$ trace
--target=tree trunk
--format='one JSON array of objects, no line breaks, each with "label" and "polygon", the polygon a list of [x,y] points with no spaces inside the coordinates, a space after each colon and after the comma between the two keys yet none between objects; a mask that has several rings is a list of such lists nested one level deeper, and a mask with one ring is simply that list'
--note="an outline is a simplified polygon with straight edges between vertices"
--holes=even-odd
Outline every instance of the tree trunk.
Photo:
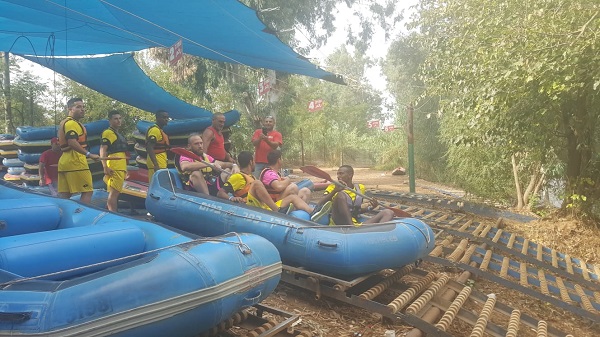
[{"label": "tree trunk", "polygon": [[581,185],[577,183],[584,173],[584,166],[590,161],[592,154],[591,148],[593,144],[591,138],[593,133],[594,123],[589,117],[586,107],[585,98],[579,98],[562,105],[562,113],[564,132],[566,139],[566,146],[567,154],[565,198],[563,202],[563,208],[570,203],[570,197],[575,194],[582,194]]},{"label": "tree trunk", "polygon": [[530,207],[529,202],[530,204],[530,198],[540,176],[540,171],[541,163],[538,162],[535,166],[528,185],[524,193],[523,194],[523,203],[526,208],[529,209]]},{"label": "tree trunk", "polygon": [[519,180],[517,163],[515,154],[514,153],[511,157],[512,161],[513,173],[514,178],[517,197],[517,209],[519,210],[523,208],[523,196],[521,190],[521,186]]},{"label": "tree trunk", "polygon": [[8,52],[4,52],[4,61],[5,65],[4,74],[4,86],[5,108],[5,133],[12,134],[15,130],[12,118],[11,94],[10,91],[10,61]]}]

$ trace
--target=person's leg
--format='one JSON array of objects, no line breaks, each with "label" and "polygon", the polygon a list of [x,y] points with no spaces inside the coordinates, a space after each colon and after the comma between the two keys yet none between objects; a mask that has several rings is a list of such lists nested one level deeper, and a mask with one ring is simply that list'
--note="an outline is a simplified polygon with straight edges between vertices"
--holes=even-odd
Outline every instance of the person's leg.
[{"label": "person's leg", "polygon": [[108,177],[105,181],[107,185],[107,189],[109,193],[107,200],[107,207],[109,211],[118,212],[118,199],[122,189],[126,173],[125,171],[115,171],[112,176]]},{"label": "person's leg", "polygon": [[203,174],[199,171],[194,171],[190,176],[189,180],[190,180],[192,187],[196,192],[205,194],[209,195],[209,190],[205,179],[204,178]]},{"label": "person's leg", "polygon": [[291,203],[294,207],[296,209],[305,211],[309,214],[313,212],[313,208],[303,201],[299,196],[295,195],[289,195],[281,200],[281,206],[282,208],[286,208]]},{"label": "person's leg", "polygon": [[295,183],[291,183],[291,184],[287,186],[283,192],[281,194],[280,198],[283,199],[291,195],[298,195],[299,190],[297,185]]},{"label": "person's leg", "polygon": [[298,195],[304,202],[309,203],[311,196],[312,192],[311,191],[309,188],[304,187],[299,190]]},{"label": "person's leg", "polygon": [[92,195],[93,195],[93,191],[87,191],[85,192],[81,192],[80,201],[81,202],[87,204],[91,203]]},{"label": "person's leg", "polygon": [[251,187],[249,192],[257,199],[261,202],[267,205],[274,211],[278,211],[279,208],[271,198],[263,183],[257,180],[252,182]]},{"label": "person's leg", "polygon": [[118,211],[118,206],[117,208],[118,202],[118,198],[120,194],[120,193],[111,187],[109,189],[109,194],[107,200],[107,207],[109,211],[116,212]]},{"label": "person's leg", "polygon": [[365,224],[369,224],[380,223],[390,221],[394,218],[395,215],[393,211],[389,209],[384,209],[372,217],[363,222]]},{"label": "person's leg", "polygon": [[332,208],[331,217],[333,221],[336,225],[352,225],[353,223],[352,216],[347,204],[347,199],[350,197],[345,193],[339,191],[333,199],[333,203]]},{"label": "person's leg", "polygon": [[59,198],[66,199],[71,198],[72,194],[69,189],[67,174],[63,172],[59,172],[58,177],[58,181],[57,194]]}]

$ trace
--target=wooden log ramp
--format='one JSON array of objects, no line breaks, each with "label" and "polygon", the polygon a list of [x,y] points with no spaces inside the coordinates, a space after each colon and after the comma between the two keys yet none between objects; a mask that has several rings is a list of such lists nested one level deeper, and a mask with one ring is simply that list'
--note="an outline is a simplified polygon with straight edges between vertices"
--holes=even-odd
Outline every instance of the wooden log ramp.
[{"label": "wooden log ramp", "polygon": [[600,285],[597,267],[514,234],[502,230],[502,218],[490,223],[479,223],[466,214],[456,214],[413,206],[402,208],[429,224],[436,234],[436,247],[429,256],[418,263],[393,270],[385,270],[352,280],[337,279],[284,265],[283,282],[312,291],[317,298],[324,297],[337,300],[379,314],[385,319],[398,324],[409,324],[415,328],[402,336],[574,336],[573,332],[559,330],[550,323],[556,321],[556,311],[548,317],[532,317],[527,307],[515,308],[505,303],[514,302],[513,296],[528,298],[544,305],[565,311],[600,335],[597,327],[600,322]]}]

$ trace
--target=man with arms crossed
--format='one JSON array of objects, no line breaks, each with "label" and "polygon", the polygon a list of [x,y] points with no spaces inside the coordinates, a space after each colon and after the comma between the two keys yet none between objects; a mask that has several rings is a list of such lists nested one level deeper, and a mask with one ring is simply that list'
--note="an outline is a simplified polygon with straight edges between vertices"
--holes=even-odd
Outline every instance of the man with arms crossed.
[{"label": "man with arms crossed", "polygon": [[214,113],[212,120],[212,125],[206,128],[202,133],[203,147],[203,152],[211,156],[216,160],[223,162],[234,162],[233,158],[225,151],[225,140],[222,131],[224,127],[226,119],[225,115],[221,113]]}]

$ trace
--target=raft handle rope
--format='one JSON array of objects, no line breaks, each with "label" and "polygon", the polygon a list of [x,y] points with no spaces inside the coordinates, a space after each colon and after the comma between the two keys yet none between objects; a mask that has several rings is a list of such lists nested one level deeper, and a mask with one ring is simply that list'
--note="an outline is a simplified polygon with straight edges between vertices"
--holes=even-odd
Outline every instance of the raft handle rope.
[{"label": "raft handle rope", "polygon": [[[255,218],[249,217],[237,214],[236,212],[223,210],[221,208],[210,205],[204,204],[184,197],[179,194],[174,190],[176,189],[170,170],[168,174],[171,190],[173,197],[179,199],[187,201],[193,204],[197,205],[217,211],[223,212],[229,215],[237,217],[254,221],[258,220]],[[326,226],[322,225],[306,226],[298,226],[294,225],[289,222],[283,223],[267,220],[260,219],[260,221],[275,225],[280,226],[286,227],[298,230],[299,234],[304,229],[309,229],[313,228],[318,229],[349,228],[355,228],[355,225],[346,225]],[[387,225],[393,222],[384,222],[386,223],[369,224],[369,226]],[[158,200],[160,198],[155,196],[150,196],[153,198]]]},{"label": "raft handle rope", "polygon": [[238,233],[231,232],[224,235],[235,234],[239,242],[233,242],[221,239],[209,238],[196,239],[189,241],[163,247],[147,251],[126,256],[92,264],[55,272],[30,277],[26,277],[17,279],[2,283],[0,283],[0,289],[3,289],[11,285],[15,284],[39,279],[85,269],[121,261],[128,259],[135,258],[169,249],[173,248],[199,244],[205,242],[218,242],[236,245],[244,255],[251,253],[250,249],[242,240]]}]

